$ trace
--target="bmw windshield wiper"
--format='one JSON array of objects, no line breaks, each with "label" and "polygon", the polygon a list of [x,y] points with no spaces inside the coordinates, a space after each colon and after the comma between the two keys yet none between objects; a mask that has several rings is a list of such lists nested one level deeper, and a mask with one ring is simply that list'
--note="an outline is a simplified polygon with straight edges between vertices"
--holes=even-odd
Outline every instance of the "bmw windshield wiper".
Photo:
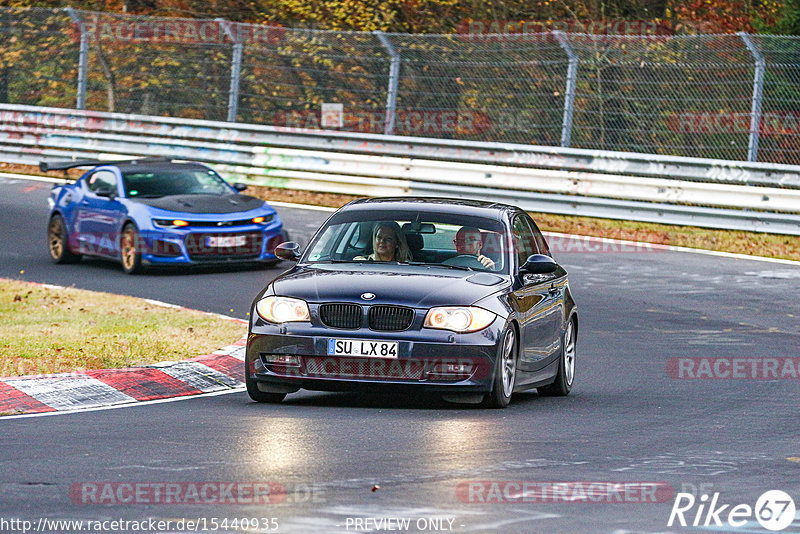
[{"label": "bmw windshield wiper", "polygon": [[365,260],[357,260],[335,259],[319,259],[317,260],[309,260],[309,263],[363,263]]},{"label": "bmw windshield wiper", "polygon": [[445,267],[448,268],[465,271],[475,271],[472,268],[464,266],[455,265],[440,263],[415,262],[414,262],[405,262],[410,265],[429,266]]},{"label": "bmw windshield wiper", "polygon": [[148,194],[144,195],[139,195],[131,196],[131,198],[145,198],[152,199],[157,198],[161,198],[165,195],[153,194]]}]

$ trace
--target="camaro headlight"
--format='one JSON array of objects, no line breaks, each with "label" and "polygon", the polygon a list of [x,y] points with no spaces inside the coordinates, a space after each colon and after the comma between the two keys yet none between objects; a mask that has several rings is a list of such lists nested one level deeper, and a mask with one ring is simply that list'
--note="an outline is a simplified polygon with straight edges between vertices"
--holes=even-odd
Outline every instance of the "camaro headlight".
[{"label": "camaro headlight", "polygon": [[273,296],[262,298],[256,305],[256,311],[260,317],[267,321],[274,323],[297,322],[308,321],[310,317],[308,306],[306,302],[302,300],[287,297]]},{"label": "camaro headlight", "polygon": [[176,219],[175,220],[169,219],[152,219],[154,226],[162,228],[174,228],[185,227],[189,225],[187,221]]},{"label": "camaro headlight", "polygon": [[490,325],[496,317],[496,314],[481,308],[471,306],[467,307],[440,307],[432,308],[427,314],[424,325],[425,327],[438,329],[451,330],[462,333],[478,331]]}]

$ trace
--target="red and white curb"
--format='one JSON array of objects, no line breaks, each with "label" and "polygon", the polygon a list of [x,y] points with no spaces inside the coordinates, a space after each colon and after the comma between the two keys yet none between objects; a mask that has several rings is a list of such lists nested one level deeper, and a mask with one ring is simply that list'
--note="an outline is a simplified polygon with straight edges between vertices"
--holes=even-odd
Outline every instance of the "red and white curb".
[{"label": "red and white curb", "polygon": [[79,410],[202,394],[242,388],[244,384],[244,365],[246,336],[234,344],[209,354],[177,362],[165,362],[146,366],[117,369],[90,370],[69,373],[0,378],[0,415],[14,415]]},{"label": "red and white curb", "polygon": [[[247,337],[245,336],[233,344],[206,355],[175,362],[164,362],[131,368],[90,370],[67,373],[34,375],[0,378],[0,416],[30,414],[91,409],[240,389],[244,386],[244,365]],[[243,320],[223,315],[195,310],[150,299],[142,299],[153,305],[196,312],[246,324]],[[59,290],[68,288],[56,285],[26,282],[30,285]]]}]

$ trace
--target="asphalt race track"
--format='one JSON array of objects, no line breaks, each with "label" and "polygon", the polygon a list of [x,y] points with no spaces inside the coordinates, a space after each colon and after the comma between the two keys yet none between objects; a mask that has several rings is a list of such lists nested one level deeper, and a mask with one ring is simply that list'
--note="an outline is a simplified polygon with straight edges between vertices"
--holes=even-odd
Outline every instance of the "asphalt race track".
[{"label": "asphalt race track", "polygon": [[[280,405],[253,404],[244,392],[108,410],[0,420],[0,531],[13,531],[12,519],[31,521],[34,528],[44,520],[172,521],[160,530],[147,523],[139,532],[227,531],[330,532],[698,532],[767,532],[752,513],[738,529],[728,524],[729,512],[739,503],[760,510],[764,519],[777,499],[758,500],[767,490],[783,490],[800,506],[800,380],[783,366],[797,363],[800,266],[668,251],[620,251],[556,253],[556,258],[567,267],[580,315],[576,387],[568,398],[540,398],[534,393],[515,396],[508,410],[491,411],[453,406],[433,399],[299,392]],[[93,260],[66,266],[51,265],[45,244],[48,184],[0,179],[0,276],[135,295],[244,318],[255,292],[284,267],[222,269],[126,276],[117,264]],[[291,234],[305,242],[326,212],[278,208]],[[697,495],[696,504],[681,496],[686,526],[668,524],[678,491]],[[686,379],[700,374],[676,366],[704,361],[719,379]],[[767,359],[780,362],[777,375],[754,376],[752,371]],[[79,531],[75,528],[42,523],[53,531]],[[781,531],[800,532],[799,518]],[[774,509],[779,519],[789,518],[783,505]],[[242,484],[237,497],[231,498],[231,484]]]}]

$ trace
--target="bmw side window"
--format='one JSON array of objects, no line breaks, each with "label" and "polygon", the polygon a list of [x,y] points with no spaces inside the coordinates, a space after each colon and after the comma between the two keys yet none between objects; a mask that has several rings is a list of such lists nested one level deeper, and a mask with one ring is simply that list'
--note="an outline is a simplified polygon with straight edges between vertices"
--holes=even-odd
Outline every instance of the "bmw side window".
[{"label": "bmw side window", "polygon": [[87,186],[90,191],[96,194],[99,193],[104,193],[111,192],[116,193],[117,189],[117,185],[116,177],[112,171],[98,171],[91,175],[87,180]]},{"label": "bmw side window", "polygon": [[552,257],[549,247],[546,240],[538,227],[535,222],[531,218],[528,221],[533,231],[533,234],[539,253]]},{"label": "bmw side window", "polygon": [[518,262],[517,268],[521,267],[527,260],[530,255],[538,253],[538,249],[532,232],[524,216],[518,215],[514,221],[512,229],[514,240],[514,244],[517,250]]}]

